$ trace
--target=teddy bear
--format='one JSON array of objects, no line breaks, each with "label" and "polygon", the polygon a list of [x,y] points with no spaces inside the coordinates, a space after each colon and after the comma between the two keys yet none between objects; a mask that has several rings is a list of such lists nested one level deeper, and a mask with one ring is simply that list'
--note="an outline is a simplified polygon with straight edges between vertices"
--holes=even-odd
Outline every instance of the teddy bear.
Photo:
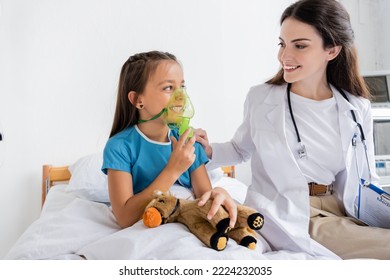
[{"label": "teddy bear", "polygon": [[215,216],[210,220],[206,218],[212,204],[212,200],[210,200],[202,207],[198,206],[199,199],[193,200],[179,199],[169,193],[156,192],[153,199],[147,206],[143,215],[143,221],[144,225],[150,228],[157,227],[163,224],[177,222],[181,223],[187,226],[189,230],[202,241],[205,245],[218,251],[224,250],[226,248],[229,238],[235,240],[238,244],[246,247],[250,249],[255,249],[257,242],[254,230],[260,230],[264,223],[264,216],[252,208],[242,205],[237,205],[238,210],[237,221],[233,229],[229,227],[230,218],[228,213],[223,207],[219,207],[219,209]]}]

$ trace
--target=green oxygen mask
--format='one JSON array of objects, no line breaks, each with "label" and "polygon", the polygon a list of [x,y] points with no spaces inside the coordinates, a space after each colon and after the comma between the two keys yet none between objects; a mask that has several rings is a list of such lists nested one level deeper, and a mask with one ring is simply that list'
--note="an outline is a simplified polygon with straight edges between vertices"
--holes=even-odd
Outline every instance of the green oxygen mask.
[{"label": "green oxygen mask", "polygon": [[[190,120],[194,115],[194,108],[191,101],[184,88],[177,88],[172,94],[170,98],[162,116],[163,119],[170,129],[179,129],[179,135],[181,135],[189,128]],[[193,137],[193,132],[191,128],[191,131],[187,137]]]}]

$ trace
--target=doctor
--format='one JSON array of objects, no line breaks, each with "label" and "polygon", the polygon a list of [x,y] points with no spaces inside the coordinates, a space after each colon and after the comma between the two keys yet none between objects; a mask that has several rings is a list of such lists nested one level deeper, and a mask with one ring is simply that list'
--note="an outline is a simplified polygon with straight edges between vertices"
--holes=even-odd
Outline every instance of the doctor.
[{"label": "doctor", "polygon": [[[365,226],[355,218],[354,203],[359,187],[359,178],[372,179],[374,184],[378,177],[375,173],[371,109],[368,90],[358,70],[357,55],[354,44],[354,35],[347,11],[338,1],[302,0],[290,5],[282,15],[278,59],[281,65],[280,71],[266,83],[252,87],[247,96],[244,107],[244,119],[231,141],[224,143],[209,144],[206,132],[200,129],[196,131],[197,139],[204,147],[211,161],[210,168],[224,165],[237,164],[251,159],[252,183],[248,190],[245,204],[257,209],[265,215],[265,224],[261,233],[275,250],[304,251],[313,255],[344,259],[357,258],[367,258],[390,259],[390,230]],[[367,144],[367,161],[359,129],[357,123],[361,125]],[[357,141],[356,146],[351,145],[355,134]]]}]

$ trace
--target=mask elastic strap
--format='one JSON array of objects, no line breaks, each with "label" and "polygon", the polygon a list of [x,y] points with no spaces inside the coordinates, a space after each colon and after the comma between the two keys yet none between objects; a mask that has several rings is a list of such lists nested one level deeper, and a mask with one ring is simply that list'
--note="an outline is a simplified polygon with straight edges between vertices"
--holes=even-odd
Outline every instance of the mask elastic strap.
[{"label": "mask elastic strap", "polygon": [[146,123],[146,122],[154,120],[160,117],[167,109],[165,108],[163,108],[160,113],[159,113],[151,118],[147,120],[143,120],[139,119],[138,122],[139,123]]}]

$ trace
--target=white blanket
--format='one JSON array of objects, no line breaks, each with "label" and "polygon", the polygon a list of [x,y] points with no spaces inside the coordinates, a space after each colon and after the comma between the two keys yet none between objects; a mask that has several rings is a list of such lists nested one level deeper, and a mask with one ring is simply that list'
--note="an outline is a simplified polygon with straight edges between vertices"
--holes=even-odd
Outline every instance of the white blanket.
[{"label": "white blanket", "polygon": [[239,245],[234,241],[230,239],[226,248],[222,251],[216,251],[207,247],[198,239],[192,234],[188,230],[184,225],[176,223],[170,224],[166,224],[156,228],[146,229],[141,220],[131,227],[107,236],[80,249],[77,254],[85,256],[88,259],[124,260],[128,259],[147,260],[159,259],[178,260],[178,259],[187,260],[195,259],[202,260],[209,259],[218,260],[227,259],[231,260],[266,259],[312,259],[314,258],[304,253],[282,252],[271,252],[266,242],[259,235],[256,250],[251,250],[245,247]]},{"label": "white blanket", "polygon": [[[225,250],[218,252],[207,247],[198,239],[182,224],[168,224],[155,228],[146,228],[141,221],[126,229],[120,229],[108,205],[79,198],[73,194],[65,191],[66,185],[53,187],[49,193],[41,215],[21,236],[5,257],[5,259],[78,259],[82,256],[87,259],[104,260],[137,259],[141,260],[148,259],[285,259],[313,259],[313,257],[304,253],[297,253],[284,251],[272,252],[264,239],[259,234],[257,248],[253,250],[237,245],[232,239]],[[242,202],[245,195],[245,191],[240,184],[227,178],[223,178],[217,185],[224,186],[238,202]],[[177,195],[182,197],[189,196],[186,192],[180,193],[178,190]]]},{"label": "white blanket", "polygon": [[71,194],[64,191],[65,185],[52,188],[47,197],[46,202],[39,219],[32,223],[29,227],[18,240],[5,257],[5,259],[54,259],[73,258],[72,255],[82,247],[92,242],[118,231],[119,227],[116,223],[113,214],[105,204],[93,202],[78,198]]}]

